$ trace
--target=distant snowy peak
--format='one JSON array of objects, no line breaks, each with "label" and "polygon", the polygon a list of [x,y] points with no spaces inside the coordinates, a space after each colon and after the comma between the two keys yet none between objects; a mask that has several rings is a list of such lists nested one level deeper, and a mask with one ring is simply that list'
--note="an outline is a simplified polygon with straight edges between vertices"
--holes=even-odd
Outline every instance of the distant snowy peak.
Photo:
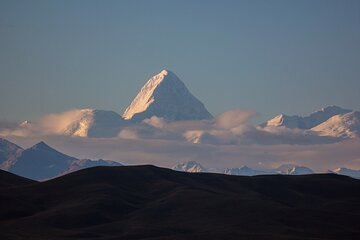
[{"label": "distant snowy peak", "polygon": [[275,168],[275,172],[279,174],[292,175],[298,175],[313,174],[314,172],[314,171],[307,167],[294,165],[292,164],[286,164],[282,165],[276,169]]},{"label": "distant snowy peak", "polygon": [[311,129],[314,131],[319,133],[319,135],[346,138],[353,138],[360,137],[360,112],[355,111],[342,114],[336,115],[319,125]]},{"label": "distant snowy peak", "polygon": [[194,161],[189,161],[187,162],[181,163],[174,166],[172,169],[178,171],[189,172],[193,173],[202,172],[207,172],[207,169],[205,168],[200,164]]},{"label": "distant snowy peak", "polygon": [[121,116],[115,112],[111,111],[90,109],[79,109],[74,115],[73,121],[64,129],[64,134],[67,135],[81,137],[115,137],[118,133],[121,127],[125,125],[125,120],[123,120]]},{"label": "distant snowy peak", "polygon": [[27,120],[23,121],[23,122],[19,124],[19,127],[26,127],[32,124],[33,123]]},{"label": "distant snowy peak", "polygon": [[228,169],[223,172],[226,174],[232,175],[249,176],[263,175],[274,174],[293,175],[297,175],[312,174],[315,173],[309,168],[301,166],[298,166],[290,164],[285,164],[273,170],[268,170],[264,171],[258,170],[253,169],[246,166],[243,166],[239,168],[234,168]]},{"label": "distant snowy peak", "polygon": [[168,70],[163,70],[158,74],[149,79],[123,114],[123,119],[130,120],[140,121],[144,119],[150,118],[153,116],[161,117],[167,120],[190,120],[211,119],[212,115],[207,111],[203,103],[202,103],[195,97],[191,94],[185,85],[175,74]]},{"label": "distant snowy peak", "polygon": [[253,176],[260,175],[271,174],[268,172],[257,170],[255,170],[246,166],[241,166],[243,167],[235,168],[230,168],[225,170],[224,173],[225,174],[231,175],[248,176]]},{"label": "distant snowy peak", "polygon": [[291,168],[288,173],[290,175],[298,175],[313,174],[314,172],[310,168],[302,166],[296,166],[292,168]]},{"label": "distant snowy peak", "polygon": [[284,127],[290,128],[292,129],[296,128],[303,129],[310,129],[322,123],[332,117],[336,115],[351,112],[351,110],[346,109],[336,106],[328,106],[305,117],[299,116],[290,116],[282,114],[277,116],[263,124],[263,126]]}]

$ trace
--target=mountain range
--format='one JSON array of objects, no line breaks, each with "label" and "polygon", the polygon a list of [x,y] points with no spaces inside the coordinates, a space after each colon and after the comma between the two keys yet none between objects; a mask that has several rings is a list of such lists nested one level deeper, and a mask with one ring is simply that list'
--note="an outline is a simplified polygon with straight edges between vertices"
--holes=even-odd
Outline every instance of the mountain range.
[{"label": "mountain range", "polygon": [[244,165],[244,166],[239,167],[235,168],[229,168],[224,171],[224,174],[230,175],[245,176],[252,176],[261,175],[265,175],[274,174],[271,172],[259,170],[256,170],[248,167]]},{"label": "mountain range", "polygon": [[316,133],[321,136],[327,136],[341,138],[360,138],[360,112],[342,108],[337,106],[330,106],[322,109],[313,113],[308,116],[304,117],[300,116],[290,116],[282,114],[275,117],[269,120],[265,123],[260,126],[265,127],[282,127],[290,129],[297,129],[310,130]]},{"label": "mountain range", "polygon": [[310,129],[326,121],[330,118],[336,115],[347,113],[351,112],[351,110],[346,109],[336,106],[329,106],[314,112],[308,116],[304,117],[300,116],[290,116],[283,114],[281,114],[267,121],[263,126],[274,126],[278,127],[282,126],[287,128]]},{"label": "mountain range", "polygon": [[[100,160],[82,159],[78,159],[60,152],[49,146],[44,142],[40,142],[27,149],[24,149],[9,141],[0,138],[0,151],[3,161],[1,162],[0,169],[8,171],[23,177],[41,181],[61,176],[86,168],[100,166],[122,166],[123,164],[115,161],[99,159]],[[224,170],[204,167],[203,165],[195,161],[185,161],[172,167],[173,170],[194,173],[203,173],[207,172],[246,176],[267,175],[277,174],[288,175],[295,175],[314,174],[313,170],[304,166],[299,166],[292,164],[285,164],[273,169],[253,169],[247,166],[236,167]],[[327,172],[336,174],[345,175],[355,178],[360,178],[360,170],[344,168],[333,169]]]},{"label": "mountain range", "polygon": [[[311,169],[307,167],[303,166],[299,166],[294,164],[284,164],[276,168],[272,169],[262,169],[260,170],[251,168],[245,165],[240,167],[230,168],[223,171],[212,169],[210,170],[205,167],[199,163],[195,161],[186,161],[188,162],[183,162],[176,165],[172,167],[173,170],[192,173],[204,173],[208,172],[217,173],[221,173],[229,175],[247,176],[268,175],[278,174],[285,175],[303,175],[314,174],[315,172]],[[355,178],[360,178],[360,170],[356,170],[345,168],[338,168],[334,170],[328,170],[328,173],[332,173],[337,174],[349,176]]]},{"label": "mountain range", "polygon": [[[229,138],[225,139],[222,133],[218,136],[213,136],[218,132],[216,119],[211,115],[202,102],[195,97],[175,74],[168,70],[163,70],[147,81],[127,108],[122,115],[113,111],[89,109],[77,109],[45,116],[41,121],[35,122],[25,121],[15,129],[0,132],[1,136],[13,135],[18,136],[39,135],[63,135],[67,136],[101,138],[128,137],[129,133],[133,136],[148,138],[166,138],[189,141],[196,143],[225,144],[236,144],[240,142],[253,142],[262,143],[258,135],[268,139],[273,138],[276,143],[285,143],[291,140],[290,144],[318,143],[330,143],[350,138],[360,138],[360,112],[335,106],[329,106],[304,117],[281,114],[256,127],[257,133],[244,133],[246,137],[255,138],[249,140]],[[163,129],[150,123],[154,117],[166,123],[182,121],[200,121],[208,127],[209,131],[205,132],[201,129],[183,129],[183,132],[176,132]],[[278,131],[274,134],[275,129],[286,129],[289,131]],[[285,134],[295,131],[290,138]],[[284,135],[284,139],[279,139],[282,135]]]}]

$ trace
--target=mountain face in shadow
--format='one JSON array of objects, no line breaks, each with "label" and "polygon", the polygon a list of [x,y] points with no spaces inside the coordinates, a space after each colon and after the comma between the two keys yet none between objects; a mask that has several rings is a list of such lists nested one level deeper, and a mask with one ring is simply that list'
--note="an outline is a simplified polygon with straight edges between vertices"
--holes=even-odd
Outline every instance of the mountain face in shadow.
[{"label": "mountain face in shadow", "polygon": [[273,175],[248,177],[206,173],[186,173],[150,166],[97,167],[82,170],[44,182],[32,182],[2,171],[0,173],[1,182],[6,178],[6,184],[1,184],[0,199],[0,239],[158,239],[357,239],[360,233],[360,181],[348,177],[331,174],[295,176]]},{"label": "mountain face in shadow", "polygon": [[122,166],[122,164],[114,161],[98,159],[100,160],[81,159],[77,159],[62,153],[49,146],[45,142],[40,142],[25,150],[15,144],[4,139],[0,138],[0,169],[8,171],[27,178],[38,180],[45,180],[70,173],[82,169],[97,166]]},{"label": "mountain face in shadow", "polygon": [[37,180],[48,179],[58,175],[65,169],[69,167],[71,163],[76,159],[66,155],[50,147],[46,144],[44,142],[40,142],[32,147],[23,151],[20,156],[16,159],[15,164],[10,167],[9,170],[11,172],[29,178]]}]

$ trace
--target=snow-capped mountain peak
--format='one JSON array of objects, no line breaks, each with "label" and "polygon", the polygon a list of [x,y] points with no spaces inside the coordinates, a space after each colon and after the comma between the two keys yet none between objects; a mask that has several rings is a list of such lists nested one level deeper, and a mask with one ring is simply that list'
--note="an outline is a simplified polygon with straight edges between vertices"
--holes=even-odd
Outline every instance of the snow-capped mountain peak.
[{"label": "snow-capped mountain peak", "polygon": [[20,126],[18,127],[25,127],[33,123],[29,122],[31,121],[26,120],[24,121],[18,125]]},{"label": "snow-capped mountain peak", "polygon": [[266,126],[282,127],[293,128],[302,128],[302,122],[301,124],[302,118],[298,116],[289,116],[284,114],[280,114],[275,117],[274,118],[267,121]]},{"label": "snow-capped mountain peak", "polygon": [[[146,84],[142,87],[140,91],[131,104],[125,111],[123,115],[124,120],[125,119],[131,119],[135,114],[143,112],[155,101],[154,96],[154,92],[161,82],[166,78],[167,80],[172,79],[170,80],[175,79],[176,81],[176,78],[170,77],[171,76],[167,77],[169,75],[170,71],[166,70],[162,70],[160,73],[154,76],[148,80]],[[173,75],[172,72],[171,75]]]},{"label": "snow-capped mountain peak", "polygon": [[279,174],[292,175],[298,175],[311,174],[315,173],[310,168],[303,166],[299,166],[292,164],[284,164],[282,165],[276,169],[275,168],[275,172]]},{"label": "snow-capped mountain peak", "polygon": [[314,173],[310,168],[302,166],[296,166],[291,169],[290,170],[288,174],[291,175],[297,175],[312,174]]},{"label": "snow-capped mountain peak", "polygon": [[126,109],[123,115],[123,119],[130,120],[140,121],[147,118],[151,118],[153,116],[161,117],[167,120],[191,120],[208,119],[212,118],[211,114],[209,113],[201,102],[191,94],[183,82],[172,72],[168,70],[162,70],[160,73],[150,78],[142,88],[130,105]]},{"label": "snow-capped mountain peak", "polygon": [[199,172],[207,172],[207,169],[205,168],[200,164],[195,161],[189,161],[187,162],[181,163],[174,166],[172,169],[177,171],[190,172],[194,173]]},{"label": "snow-capped mountain peak", "polygon": [[253,169],[248,167],[245,165],[242,166],[238,168],[229,168],[224,171],[224,174],[232,175],[247,176],[253,176],[258,175],[271,174],[268,172],[262,171]]}]

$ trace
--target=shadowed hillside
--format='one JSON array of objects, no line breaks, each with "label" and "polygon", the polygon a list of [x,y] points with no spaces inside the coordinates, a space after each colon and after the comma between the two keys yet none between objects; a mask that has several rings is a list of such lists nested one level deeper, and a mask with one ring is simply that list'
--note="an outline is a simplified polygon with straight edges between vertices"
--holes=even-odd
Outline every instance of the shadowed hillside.
[{"label": "shadowed hillside", "polygon": [[0,239],[356,239],[360,233],[360,181],[348,177],[331,174],[298,176],[287,176],[279,175],[247,177],[205,173],[191,174],[150,166],[134,166],[132,167],[98,167],[82,170],[45,182],[31,182],[2,171],[0,173],[1,179],[7,179],[1,184],[0,202]]}]

